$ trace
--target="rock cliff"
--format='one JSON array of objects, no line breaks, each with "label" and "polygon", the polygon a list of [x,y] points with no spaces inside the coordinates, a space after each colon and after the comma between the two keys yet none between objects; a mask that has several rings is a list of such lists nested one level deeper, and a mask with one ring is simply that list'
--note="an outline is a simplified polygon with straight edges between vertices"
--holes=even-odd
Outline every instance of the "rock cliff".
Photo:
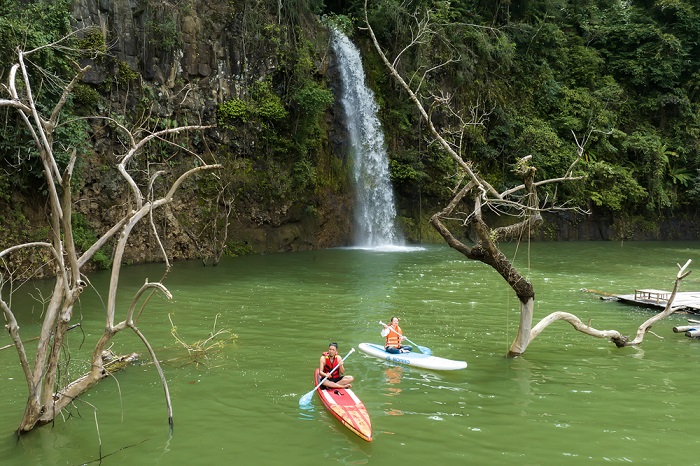
[{"label": "rock cliff", "polygon": [[[287,91],[283,79],[295,79],[289,70],[298,64],[282,61],[292,51],[283,44],[285,36],[302,34],[293,27],[278,27],[287,11],[278,10],[279,19],[272,16],[275,12],[256,9],[246,1],[198,0],[168,2],[145,0],[73,0],[72,10],[75,26],[85,31],[99,31],[104,39],[106,56],[85,58],[83,63],[93,66],[83,81],[101,93],[108,101],[106,112],[125,115],[131,124],[155,128],[168,125],[200,123],[216,126],[218,106],[231,99],[247,100],[255,83],[270,80],[280,93]],[[310,195],[291,196],[294,187],[279,188],[283,198],[261,198],[269,179],[257,176],[256,172],[266,175],[273,170],[259,160],[269,157],[269,149],[247,131],[228,131],[220,127],[210,130],[196,146],[203,155],[225,164],[218,187],[188,186],[178,202],[158,220],[164,229],[166,246],[173,259],[199,258],[211,262],[225,247],[224,254],[294,251],[348,244],[351,232],[351,202],[344,171],[346,164],[342,130],[338,128],[338,110],[333,104],[322,118],[321,143],[300,156],[310,158],[318,175],[319,167],[331,167],[324,176],[339,179],[336,183],[317,184]],[[117,215],[121,197],[128,194],[109,168],[115,152],[109,128],[101,123],[94,123],[92,139],[97,158],[85,168],[81,198],[91,200],[77,205],[95,231],[103,231]],[[161,260],[148,227],[144,225],[132,241],[128,259],[135,263]],[[327,43],[312,44],[313,79],[329,87],[334,80]],[[312,18],[306,18],[308,31],[320,38],[325,35],[322,26]],[[289,179],[292,173],[280,168],[278,178]],[[294,107],[286,102],[293,119]]]}]

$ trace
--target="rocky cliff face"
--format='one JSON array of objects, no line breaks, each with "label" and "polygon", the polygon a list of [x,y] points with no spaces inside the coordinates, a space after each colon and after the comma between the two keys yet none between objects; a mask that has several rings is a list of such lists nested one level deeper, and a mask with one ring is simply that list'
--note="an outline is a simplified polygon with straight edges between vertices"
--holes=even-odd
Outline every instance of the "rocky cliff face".
[{"label": "rocky cliff face", "polygon": [[[155,92],[159,104],[156,109],[156,115],[165,117],[172,116],[175,111],[208,111],[211,116],[216,103],[232,95],[231,85],[242,68],[241,55],[236,50],[235,28],[227,28],[232,22],[229,1],[203,1],[177,2],[113,0],[73,0],[73,14],[78,28],[98,27],[104,35],[109,54],[128,65],[131,70],[139,74],[143,85]],[[94,68],[84,80],[92,84],[104,84],[114,70],[93,62]],[[195,90],[188,93],[182,90]]]},{"label": "rocky cliff face", "polygon": [[[76,28],[97,28],[105,39],[108,57],[84,59],[93,67],[83,81],[108,97],[111,113],[124,113],[132,123],[152,127],[198,123],[216,125],[218,106],[229,99],[245,97],[251,83],[264,80],[279,69],[279,56],[269,44],[275,37],[249,33],[251,11],[246,3],[226,0],[195,0],[168,2],[149,0],[73,0],[72,7]],[[179,196],[179,200],[157,220],[164,229],[166,246],[173,259],[213,258],[227,242],[228,253],[275,252],[313,249],[349,244],[351,202],[346,183],[339,183],[339,189],[319,191],[313,199],[281,199],[262,201],[243,184],[225,194],[194,185]],[[119,199],[128,194],[114,173],[105,170],[117,149],[108,138],[109,128],[97,122],[93,127],[93,144],[99,157],[85,168],[82,198],[91,200],[78,204],[78,211],[84,214],[96,231],[104,231],[119,214]],[[196,147],[207,157],[221,161],[228,160],[243,144],[221,128],[213,128]],[[325,145],[315,154],[317,164],[345,163],[342,153],[342,131],[336,130],[335,117],[332,110],[326,117]],[[133,236],[128,259],[134,263],[160,260],[157,247],[147,225]],[[330,81],[327,50],[319,50],[317,67],[323,81]],[[236,167],[247,170],[261,170],[260,166],[244,165],[238,160],[225,168],[229,178],[235,178]],[[246,150],[257,143],[248,140]]]}]

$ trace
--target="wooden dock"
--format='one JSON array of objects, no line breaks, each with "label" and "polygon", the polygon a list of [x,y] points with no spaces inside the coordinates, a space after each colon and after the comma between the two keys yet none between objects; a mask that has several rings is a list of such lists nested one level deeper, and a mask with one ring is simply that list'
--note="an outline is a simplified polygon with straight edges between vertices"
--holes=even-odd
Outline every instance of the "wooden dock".
[{"label": "wooden dock", "polygon": [[[651,289],[641,289],[635,290],[634,294],[620,295],[611,295],[620,301],[639,306],[664,309],[671,295],[671,291]],[[700,292],[677,292],[673,304],[673,308],[680,308],[685,311],[700,314]]]}]

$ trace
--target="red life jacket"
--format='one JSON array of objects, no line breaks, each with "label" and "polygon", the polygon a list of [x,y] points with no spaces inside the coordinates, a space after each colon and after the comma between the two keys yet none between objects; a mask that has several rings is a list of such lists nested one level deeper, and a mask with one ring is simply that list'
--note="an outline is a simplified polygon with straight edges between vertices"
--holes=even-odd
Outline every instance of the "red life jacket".
[{"label": "red life jacket", "polygon": [[336,356],[331,362],[328,352],[324,352],[323,355],[325,358],[323,373],[330,374],[329,377],[332,378],[341,377],[340,368],[336,369],[331,375],[331,371],[335,368],[338,363],[339,358]]}]

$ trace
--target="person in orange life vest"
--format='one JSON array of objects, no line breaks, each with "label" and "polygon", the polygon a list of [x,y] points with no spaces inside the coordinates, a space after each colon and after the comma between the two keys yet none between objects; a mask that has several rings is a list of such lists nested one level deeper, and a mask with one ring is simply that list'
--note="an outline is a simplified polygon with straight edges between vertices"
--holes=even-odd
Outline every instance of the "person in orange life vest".
[{"label": "person in orange life vest", "polygon": [[323,353],[320,359],[319,373],[320,377],[329,377],[321,384],[324,386],[330,388],[351,388],[351,384],[354,380],[354,377],[345,374],[342,357],[338,353],[338,347],[337,343],[333,342],[329,344],[328,351]]},{"label": "person in orange life vest", "polygon": [[386,337],[385,347],[386,351],[392,354],[405,353],[409,352],[413,349],[411,346],[403,345],[400,342],[406,338],[403,334],[401,329],[398,324],[400,319],[396,317],[391,317],[391,326],[384,325],[384,329],[381,332],[381,336]]}]

